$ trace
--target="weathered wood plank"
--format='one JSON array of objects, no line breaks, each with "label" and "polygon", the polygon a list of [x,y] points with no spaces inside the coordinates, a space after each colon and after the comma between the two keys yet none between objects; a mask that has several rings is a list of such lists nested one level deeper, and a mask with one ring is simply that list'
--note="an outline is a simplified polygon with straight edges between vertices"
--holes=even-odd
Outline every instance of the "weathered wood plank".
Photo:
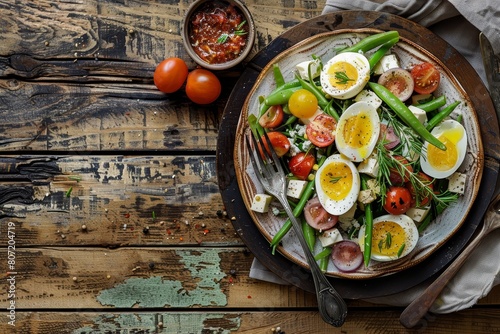
[{"label": "weathered wood plank", "polygon": [[[29,55],[37,59],[76,59],[136,61],[154,65],[169,55],[179,56],[190,63],[190,68],[195,65],[188,57],[182,44],[181,31],[183,15],[192,1],[123,1],[101,0],[56,2],[45,0],[35,1],[0,1],[0,26],[2,30],[0,48],[0,56]],[[253,15],[257,30],[257,36],[254,51],[250,57],[285,30],[321,13],[326,0],[308,0],[297,5],[292,1],[284,1],[265,2],[258,0],[248,0],[244,2]],[[21,66],[0,69],[0,75],[14,74],[27,77],[52,76],[42,71],[33,71],[34,67]],[[106,68],[103,63],[95,68]],[[150,76],[146,73],[138,76],[143,77]]]},{"label": "weathered wood plank", "polygon": [[0,116],[4,120],[0,126],[0,144],[4,152],[21,150],[61,152],[72,151],[116,151],[179,150],[215,151],[219,122],[229,90],[225,91],[217,103],[203,108],[191,103],[182,103],[170,96],[160,92],[151,84],[138,85],[126,84],[72,84],[24,82],[16,79],[0,80]]},{"label": "weathered wood plank", "polygon": [[44,334],[48,333],[69,334],[93,334],[162,333],[168,334],[179,333],[201,334],[208,333],[217,333],[224,334],[235,333],[258,334],[294,333],[309,334],[399,333],[418,333],[441,334],[469,333],[474,334],[494,332],[500,330],[500,311],[491,309],[472,309],[453,315],[429,315],[412,330],[407,330],[399,324],[398,318],[402,309],[394,308],[383,308],[368,311],[360,309],[352,309],[344,325],[339,329],[324,323],[316,311],[273,310],[269,311],[258,310],[252,311],[246,310],[222,312],[148,312],[118,313],[79,312],[75,313],[16,312],[15,328],[4,321],[0,323],[0,330],[15,334]]},{"label": "weathered wood plank", "polygon": [[[14,263],[8,263],[7,248],[0,249],[0,268],[1,272],[7,273],[3,284],[11,285],[7,279],[15,281],[15,304],[18,309],[46,308],[55,309],[76,309],[95,308],[99,309],[120,308],[189,308],[193,307],[210,308],[228,307],[267,308],[295,306],[304,307],[317,305],[314,296],[292,286],[279,285],[255,280],[248,277],[253,256],[244,247],[224,248],[197,247],[193,248],[165,247],[143,248],[122,248],[118,249],[66,247],[58,248],[22,248],[16,247]],[[1,294],[0,303],[2,310],[9,306],[8,294]]]},{"label": "weathered wood plank", "polygon": [[[14,222],[16,231],[16,241],[19,246],[52,245],[76,245],[116,247],[126,245],[241,245],[241,240],[236,236],[229,217],[225,213],[216,180],[215,156],[83,156],[41,156],[27,157],[4,156],[0,158],[0,215],[1,221],[0,232],[7,232],[7,221]],[[7,233],[0,233],[0,241],[3,245],[6,241]]]},{"label": "weathered wood plank", "polygon": [[[15,309],[65,309],[160,308],[253,308],[264,310],[286,307],[314,307],[316,303],[315,296],[290,285],[279,285],[248,278],[253,257],[245,247],[222,248],[200,247],[183,248],[179,247],[123,248],[116,249],[67,247],[49,248],[25,248],[15,247],[14,262],[8,262],[7,246],[0,251],[0,271],[6,274],[4,278],[5,292],[14,281]],[[496,304],[500,302],[500,290],[496,289],[486,300],[480,301],[482,305]],[[377,305],[360,301],[348,300],[348,306],[375,309]],[[6,293],[0,296],[0,308],[5,310],[11,301]]]}]

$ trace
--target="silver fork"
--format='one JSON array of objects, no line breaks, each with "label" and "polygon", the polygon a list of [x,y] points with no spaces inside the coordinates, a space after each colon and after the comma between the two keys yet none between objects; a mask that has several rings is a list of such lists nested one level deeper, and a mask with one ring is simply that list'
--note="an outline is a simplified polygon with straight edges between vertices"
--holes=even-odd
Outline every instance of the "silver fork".
[{"label": "silver fork", "polygon": [[287,184],[285,174],[280,161],[273,148],[267,135],[264,136],[265,143],[261,139],[257,140],[251,132],[247,132],[246,143],[249,150],[250,159],[258,179],[261,183],[266,192],[275,197],[282,205],[291,221],[301,246],[303,250],[313,278],[318,302],[318,309],[324,321],[336,327],[340,327],[344,323],[347,313],[347,307],[345,301],[332,286],[321,270],[308,247],[302,231],[301,225],[294,215],[286,197],[286,188]]}]

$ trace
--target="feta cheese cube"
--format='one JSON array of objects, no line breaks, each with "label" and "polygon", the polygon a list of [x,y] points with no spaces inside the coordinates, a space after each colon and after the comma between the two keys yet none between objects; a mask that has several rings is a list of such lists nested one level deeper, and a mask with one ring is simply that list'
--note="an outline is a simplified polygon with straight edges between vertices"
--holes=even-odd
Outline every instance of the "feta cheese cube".
[{"label": "feta cheese cube", "polygon": [[334,228],[327,230],[320,234],[318,238],[320,241],[322,246],[324,247],[328,247],[334,244],[343,240],[343,238],[337,228]]},{"label": "feta cheese cube", "polygon": [[367,190],[361,190],[359,193],[358,198],[358,202],[362,203],[363,204],[368,204],[372,202],[376,199],[376,195],[375,197],[370,189],[365,189]]},{"label": "feta cheese cube", "polygon": [[303,180],[290,180],[288,183],[286,194],[289,197],[296,199],[300,199],[305,188],[307,184],[307,181]]},{"label": "feta cheese cube", "polygon": [[367,90],[363,90],[353,99],[357,102],[361,102],[362,101],[372,105],[377,109],[381,106],[382,102],[382,101],[374,92]]},{"label": "feta cheese cube", "polygon": [[273,197],[269,195],[265,194],[256,194],[253,199],[251,206],[251,210],[257,212],[261,213],[265,213],[269,211],[269,206]]},{"label": "feta cheese cube", "polygon": [[417,207],[411,208],[406,212],[406,215],[408,216],[416,222],[420,222],[426,217],[429,212],[431,207],[429,206],[425,206],[427,207],[419,208],[415,208]]},{"label": "feta cheese cube", "polygon": [[449,182],[448,187],[448,191],[459,194],[464,194],[464,190],[466,181],[466,174],[455,172],[449,177],[448,178]]},{"label": "feta cheese cube", "polygon": [[426,123],[428,119],[427,117],[427,113],[423,110],[422,109],[412,105],[411,105],[407,108],[414,114],[421,124],[425,124]]},{"label": "feta cheese cube", "polygon": [[378,173],[379,169],[379,165],[378,162],[375,157],[371,156],[370,156],[359,164],[357,168],[359,173],[363,173],[368,175],[372,177],[376,177]]},{"label": "feta cheese cube", "polygon": [[380,186],[376,179],[374,178],[375,179],[370,179],[366,181],[368,189],[372,192],[372,196],[373,195],[376,197],[381,194],[381,191]]},{"label": "feta cheese cube", "polygon": [[399,61],[396,55],[392,54],[388,54],[388,55],[383,56],[379,62],[377,64],[374,69],[374,74],[379,75],[388,70],[392,68],[396,68],[401,67],[399,63]]},{"label": "feta cheese cube", "polygon": [[296,65],[296,68],[298,73],[301,78],[305,80],[309,80],[309,73],[308,75],[309,67],[309,63],[311,67],[311,75],[313,79],[319,76],[320,74],[321,68],[320,63],[320,59],[313,59],[315,60],[305,61],[300,63]]}]

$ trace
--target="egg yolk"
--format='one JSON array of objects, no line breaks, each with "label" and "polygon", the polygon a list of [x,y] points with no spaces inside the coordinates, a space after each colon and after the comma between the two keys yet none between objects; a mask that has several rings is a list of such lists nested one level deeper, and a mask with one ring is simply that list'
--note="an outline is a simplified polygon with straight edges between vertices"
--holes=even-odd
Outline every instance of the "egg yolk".
[{"label": "egg yolk", "polygon": [[329,82],[334,88],[339,89],[345,90],[353,86],[357,82],[358,78],[358,72],[355,66],[347,62],[339,61],[340,62],[333,63],[330,67],[327,72],[329,76]]},{"label": "egg yolk", "polygon": [[370,143],[373,131],[373,127],[369,116],[365,113],[361,112],[359,114],[349,118],[347,118],[342,126],[342,134],[345,141],[348,146],[354,148],[361,148],[366,146]]},{"label": "egg yolk", "polygon": [[463,133],[462,129],[458,128],[450,129],[437,138],[446,146],[446,150],[442,150],[432,145],[428,145],[427,150],[427,158],[430,165],[435,169],[439,171],[445,171],[450,169],[454,167],[458,159],[458,151],[456,146],[458,142],[462,137]]},{"label": "egg yolk", "polygon": [[395,222],[391,221],[383,221],[373,225],[372,240],[372,254],[376,255],[385,256],[397,256],[404,246],[406,239],[406,234],[404,229],[400,225]]},{"label": "egg yolk", "polygon": [[320,177],[320,183],[321,187],[324,192],[330,199],[339,201],[345,198],[350,192],[353,185],[353,176],[350,167],[346,164],[342,162],[332,162],[323,168]]}]

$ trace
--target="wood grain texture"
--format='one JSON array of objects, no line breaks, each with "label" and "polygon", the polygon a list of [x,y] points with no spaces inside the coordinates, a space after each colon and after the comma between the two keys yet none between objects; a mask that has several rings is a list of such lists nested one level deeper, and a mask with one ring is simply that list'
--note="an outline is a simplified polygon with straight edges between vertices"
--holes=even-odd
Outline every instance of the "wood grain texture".
[{"label": "wood grain texture", "polygon": [[[222,202],[217,183],[215,160],[226,158],[216,154],[218,132],[224,108],[242,68],[217,73],[223,84],[223,92],[216,104],[201,107],[190,102],[182,90],[174,94],[162,94],[156,90],[152,78],[156,63],[167,57],[176,56],[185,60],[191,70],[196,67],[183,48],[180,33],[183,15],[192,1],[182,0],[162,0],[18,1],[0,0],[0,196],[0,286],[4,292],[12,287],[7,279],[15,275],[15,326],[9,324],[11,313],[9,294],[0,294],[0,333],[46,334],[173,333],[235,333],[266,334],[279,327],[286,333],[409,333],[398,322],[400,308],[372,304],[359,300],[349,300],[349,318],[341,330],[325,325],[317,314],[315,296],[290,285],[279,285],[252,279],[248,277],[253,257],[236,234]],[[321,13],[326,0],[245,0],[258,28],[256,42],[247,62],[270,42],[295,25]],[[500,288],[495,288],[477,307],[451,315],[427,315],[415,332],[442,333],[499,331]],[[8,260],[9,222],[15,231],[15,266],[10,269]]]},{"label": "wood grain texture", "polygon": [[18,326],[11,328],[4,324],[0,324],[0,330],[7,330],[13,334],[40,334],[49,332],[62,334],[147,333],[194,333],[198,334],[211,333],[229,334],[234,333],[257,334],[273,334],[273,330],[280,329],[282,333],[323,334],[394,333],[456,334],[459,327],[461,333],[475,334],[499,331],[500,312],[481,309],[468,310],[459,312],[459,317],[448,315],[438,317],[430,316],[424,319],[415,329],[406,330],[397,321],[399,309],[395,308],[373,310],[369,316],[366,312],[355,310],[351,312],[342,328],[335,328],[325,324],[317,312],[310,310],[301,311],[287,310],[250,310],[238,312],[198,312],[194,311],[185,313],[171,311],[141,312],[137,311],[128,313],[117,312],[105,314],[89,311],[74,313],[20,312]]}]

